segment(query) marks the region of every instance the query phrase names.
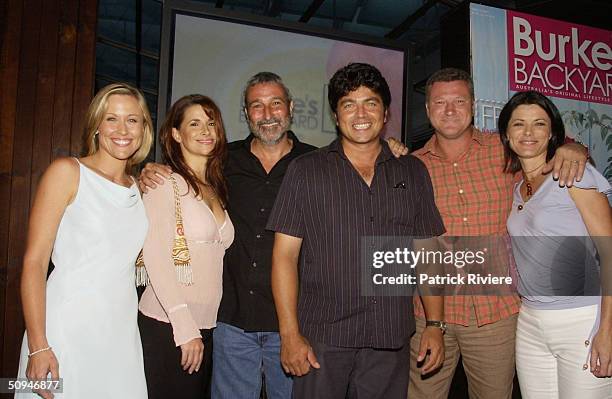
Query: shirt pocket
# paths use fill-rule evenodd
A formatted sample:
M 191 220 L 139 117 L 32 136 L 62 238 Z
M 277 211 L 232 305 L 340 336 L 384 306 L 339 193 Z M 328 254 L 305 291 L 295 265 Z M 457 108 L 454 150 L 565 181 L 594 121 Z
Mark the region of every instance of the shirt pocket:
M 415 218 L 414 204 L 410 203 L 414 200 L 414 193 L 410 193 L 409 189 L 397 188 L 391 188 L 387 194 L 389 197 L 386 207 L 387 215 L 387 220 L 391 227 L 392 231 L 392 235 L 410 235 L 413 233 Z M 380 210 L 384 212 L 386 210 Z

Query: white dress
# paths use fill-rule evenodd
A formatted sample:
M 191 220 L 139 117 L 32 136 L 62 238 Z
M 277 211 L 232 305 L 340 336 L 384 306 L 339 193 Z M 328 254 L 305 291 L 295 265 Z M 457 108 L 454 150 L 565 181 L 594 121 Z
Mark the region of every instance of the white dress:
M 135 286 L 135 260 L 143 244 L 148 226 L 144 208 L 137 186 L 127 188 L 109 181 L 80 163 L 79 187 L 75 199 L 66 209 L 59 226 L 51 258 L 55 267 L 47 282 L 46 299 L 46 337 L 59 362 L 59 373 L 63 381 L 63 394 L 55 394 L 55 398 L 97 398 L 130 399 L 147 398 L 141 342 L 137 324 L 138 301 Z M 28 350 L 27 335 L 24 335 L 18 377 L 25 378 Z M 35 394 L 17 394 L 15 398 L 40 398 Z

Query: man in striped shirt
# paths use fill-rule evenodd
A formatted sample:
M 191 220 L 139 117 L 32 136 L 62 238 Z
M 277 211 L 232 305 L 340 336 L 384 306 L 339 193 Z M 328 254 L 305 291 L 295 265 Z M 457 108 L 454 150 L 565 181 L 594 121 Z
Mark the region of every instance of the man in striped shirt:
M 219 399 L 228 398 L 241 398 L 259 394 L 262 384 L 262 373 L 265 380 L 266 395 L 270 399 L 289 399 L 292 394 L 292 377 L 285 374 L 280 364 L 280 339 L 277 320 L 270 285 L 270 272 L 274 233 L 265 230 L 265 224 L 288 166 L 293 159 L 316 148 L 300 141 L 290 129 L 293 107 L 290 91 L 279 76 L 270 72 L 258 72 L 248 80 L 243 93 L 243 105 L 251 133 L 246 139 L 235 141 L 229 144 L 228 158 L 224 168 L 229 194 L 228 211 L 235 228 L 235 238 L 224 259 L 223 296 L 219 309 L 217 327 L 214 333 L 212 396 Z M 141 187 L 144 191 L 164 182 L 171 172 L 168 166 L 148 163 L 141 176 Z M 397 158 L 408 151 L 399 141 L 390 139 L 389 144 Z
M 293 161 L 287 171 L 266 227 L 276 232 L 272 259 L 272 287 L 278 316 L 281 339 L 281 362 L 286 372 L 294 375 L 294 398 L 336 398 L 355 397 L 405 398 L 408 383 L 409 339 L 414 330 L 411 299 L 404 296 L 366 296 L 361 290 L 360 256 L 364 237 L 383 236 L 438 236 L 445 231 L 434 202 L 431 183 L 424 165 L 412 156 L 394 158 L 387 144 L 380 138 L 391 99 L 388 85 L 378 70 L 368 64 L 350 64 L 336 72 L 330 82 L 328 95 L 340 137 L 328 146 L 301 156 Z M 442 297 L 430 296 L 422 299 L 431 326 L 425 329 L 420 339 L 419 360 L 424 361 L 423 372 L 435 370 L 443 362 L 442 329 Z
M 506 236 L 506 221 L 511 207 L 514 176 L 504 172 L 504 152 L 498 135 L 481 133 L 472 124 L 474 101 L 474 92 L 472 79 L 467 72 L 452 67 L 435 72 L 426 83 L 426 104 L 427 114 L 435 131 L 434 136 L 420 149 L 413 153 L 427 166 L 433 184 L 436 203 L 449 236 Z M 461 354 L 468 381 L 470 398 L 511 399 L 514 373 L 514 350 L 516 323 L 520 302 L 516 295 L 457 295 L 444 298 L 444 313 L 448 328 L 444 337 L 446 352 L 446 358 L 441 369 L 426 376 L 419 375 L 416 365 L 419 340 L 425 324 L 423 307 L 419 298 L 415 297 L 416 333 L 412 340 L 409 398 L 447 398 L 455 369 Z M 559 150 L 546 171 L 553 169 L 554 176 L 560 176 L 559 183 L 571 185 L 576 175 L 581 177 L 586 161 L 586 150 L 580 144 L 568 144 Z

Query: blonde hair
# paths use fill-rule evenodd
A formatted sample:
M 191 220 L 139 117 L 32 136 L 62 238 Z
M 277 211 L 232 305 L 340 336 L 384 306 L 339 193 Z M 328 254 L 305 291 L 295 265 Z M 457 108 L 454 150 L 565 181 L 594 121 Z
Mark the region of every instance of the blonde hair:
M 113 95 L 128 95 L 134 97 L 138 102 L 143 113 L 143 130 L 144 132 L 141 146 L 128 160 L 126 167 L 128 171 L 133 166 L 141 162 L 145 159 L 149 152 L 153 143 L 153 123 L 144 97 L 139 90 L 126 83 L 112 83 L 100 89 L 93 99 L 87 111 L 85 120 L 84 143 L 83 153 L 88 156 L 97 153 L 99 146 L 96 134 L 106 112 L 108 107 L 109 97 Z

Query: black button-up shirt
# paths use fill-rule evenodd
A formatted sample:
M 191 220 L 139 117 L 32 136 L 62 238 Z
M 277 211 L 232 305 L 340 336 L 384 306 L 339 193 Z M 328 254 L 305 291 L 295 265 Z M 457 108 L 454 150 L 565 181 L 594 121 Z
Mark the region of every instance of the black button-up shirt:
M 258 159 L 251 151 L 252 135 L 243 140 L 230 143 L 228 158 L 224 171 L 227 180 L 229 201 L 228 211 L 235 228 L 235 240 L 226 253 L 224 260 L 223 285 L 223 295 L 218 314 L 218 320 L 249 331 L 278 331 L 278 322 L 271 289 L 271 261 L 274 238 L 274 233 L 264 229 L 282 181 L 290 162 L 298 156 L 317 148 L 300 142 L 292 132 L 288 132 L 288 136 L 293 142 L 292 150 L 275 164 L 268 175 Z
M 301 332 L 310 340 L 336 346 L 351 347 L 398 348 L 406 344 L 414 329 L 412 297 L 366 296 L 361 293 L 361 245 L 364 238 L 374 236 L 432 237 L 445 233 L 443 223 L 435 204 L 430 177 L 423 163 L 413 156 L 394 158 L 386 142 L 381 142 L 382 149 L 376 161 L 373 182 L 368 186 L 347 158 L 338 139 L 328 146 L 298 158 L 289 167 L 267 225 L 268 229 L 303 239 L 300 257 L 298 316 Z

